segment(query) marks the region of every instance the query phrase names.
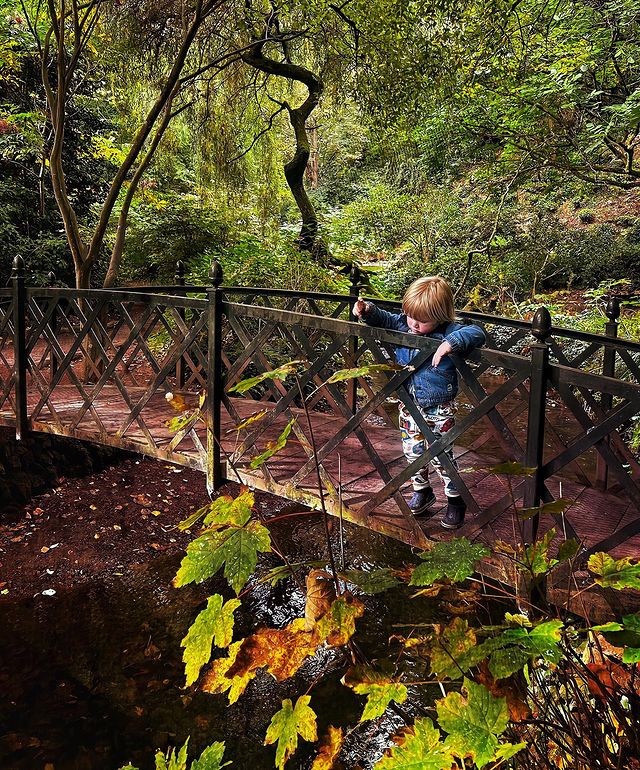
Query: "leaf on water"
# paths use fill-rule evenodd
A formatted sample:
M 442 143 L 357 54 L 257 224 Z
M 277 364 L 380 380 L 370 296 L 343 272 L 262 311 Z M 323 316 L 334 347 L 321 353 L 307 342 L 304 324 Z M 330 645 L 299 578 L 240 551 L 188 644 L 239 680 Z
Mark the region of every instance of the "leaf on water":
M 349 593 L 344 593 L 333 602 L 330 609 L 318 622 L 316 626 L 316 634 L 330 646 L 341 646 L 346 644 L 355 632 L 355 620 L 364 614 L 364 605 Z
M 420 558 L 424 561 L 414 569 L 409 585 L 427 586 L 444 577 L 448 578 L 454 582 L 460 582 L 473 574 L 477 562 L 490 553 L 488 549 L 482 545 L 472 543 L 464 537 L 436 544 L 431 550 L 421 553 Z
M 347 570 L 340 574 L 347 581 L 353 584 L 364 593 L 370 595 L 381 593 L 389 589 L 400 585 L 400 581 L 395 576 L 392 569 L 388 568 L 382 568 L 371 572 L 359 570 Z
M 269 410 L 268 409 L 264 409 L 251 415 L 236 425 L 234 429 L 235 431 L 239 431 L 259 421 L 268 414 Z
M 192 582 L 202 582 L 213 575 L 224 565 L 224 575 L 237 595 L 240 592 L 255 569 L 258 552 L 269 552 L 271 549 L 269 531 L 257 521 L 250 521 L 245 527 L 230 527 L 220 530 L 208 530 L 187 546 L 187 552 L 173 581 L 174 587 L 180 587 Z
M 271 441 L 267 442 L 265 451 L 251 459 L 250 468 L 254 470 L 258 468 L 274 455 L 285 447 L 293 426 L 296 420 L 293 417 L 288 424 L 287 424 L 278 438 L 273 442 Z
M 324 384 L 330 384 L 360 377 L 374 373 L 385 371 L 398 371 L 405 368 L 397 364 L 373 364 L 368 366 L 346 369 L 337 371 L 328 378 Z
M 527 519 L 539 514 L 555 514 L 562 513 L 574 503 L 575 499 L 563 498 L 559 498 L 551 502 L 532 508 L 524 508 L 519 511 L 519 515 L 522 520 Z
M 311 569 L 307 576 L 306 581 L 305 624 L 305 630 L 310 631 L 314 629 L 317 621 L 319 619 L 328 612 L 331 607 L 332 602 L 336 599 L 336 593 L 332 575 L 325 570 L 319 569 Z
M 341 750 L 344 738 L 342 729 L 329 725 L 327 732 L 321 741 L 318 753 L 310 770 L 332 770 Z
M 316 634 L 304 630 L 304 619 L 298 618 L 283 629 L 263 628 L 241 641 L 234 662 L 225 676 L 232 677 L 238 676 L 243 677 L 250 673 L 254 673 L 261 668 L 265 668 L 276 680 L 282 681 L 294 675 L 306 659 L 314 655 L 321 641 Z
M 305 362 L 301 360 L 294 360 L 283 365 L 275 369 L 250 378 L 244 379 L 228 389 L 227 393 L 243 393 L 247 391 L 266 380 L 284 380 L 289 376 L 297 372 L 299 368 L 304 368 Z
M 606 553 L 600 552 L 591 556 L 588 561 L 588 569 L 596 575 L 595 582 L 601 586 L 618 590 L 629 588 L 640 589 L 640 560 L 629 557 L 615 560 Z
M 545 533 L 542 538 L 537 539 L 534 543 L 525 549 L 526 562 L 531 572 L 534 576 L 544 575 L 553 567 L 558 563 L 558 559 L 550 559 L 548 555 L 549 548 L 557 533 L 554 527 Z
M 216 647 L 224 648 L 229 646 L 232 640 L 234 620 L 233 613 L 241 604 L 239 600 L 233 599 L 223 604 L 223 596 L 215 594 L 208 599 L 206 608 L 200 612 L 181 643 L 184 648 L 183 660 L 185 664 L 186 686 L 190 685 L 198 678 L 201 668 L 210 660 L 212 647 L 215 642 Z
M 454 762 L 454 757 L 448 748 L 441 740 L 441 734 L 429 718 L 418 718 L 412 727 L 407 728 L 394 738 L 395 746 L 387 751 L 380 761 L 374 766 L 374 770 L 450 770 Z
M 470 756 L 480 769 L 492 761 L 499 747 L 498 736 L 505 730 L 509 720 L 509 712 L 504 698 L 495 698 L 484 685 L 478 685 L 465 677 L 463 685 L 466 697 L 459 692 L 451 692 L 443 699 L 436 701 L 439 725 L 449 734 L 445 744 L 453 754 L 461 759 Z
M 406 686 L 381 672 L 367 666 L 357 666 L 350 669 L 345 675 L 342 681 L 357 694 L 368 696 L 360 721 L 364 721 L 374 719 L 382 715 L 392 701 L 401 704 L 405 701 L 408 695 Z
M 228 649 L 229 653 L 228 657 L 215 660 L 204 676 L 200 686 L 200 690 L 213 694 L 220 694 L 228 691 L 229 704 L 235 703 L 243 693 L 251 680 L 255 677 L 257 669 L 250 670 L 242 675 L 237 674 L 232 677 L 227 676 L 228 671 L 234 664 L 239 650 L 242 644 L 242 640 L 231 644 Z
M 290 699 L 285 699 L 282 703 L 282 708 L 273 717 L 267 731 L 264 745 L 272 744 L 277 742 L 275 762 L 277 769 L 282 770 L 289 759 L 297 749 L 299 736 L 305 741 L 313 742 L 317 740 L 316 715 L 309 705 L 310 696 L 299 697 L 294 707 Z
M 456 679 L 463 675 L 475 661 L 468 653 L 476 647 L 477 642 L 474 630 L 470 628 L 467 621 L 461 618 L 456 618 L 439 633 L 435 634 L 429 650 L 431 672 L 438 677 L 447 677 L 451 679 Z

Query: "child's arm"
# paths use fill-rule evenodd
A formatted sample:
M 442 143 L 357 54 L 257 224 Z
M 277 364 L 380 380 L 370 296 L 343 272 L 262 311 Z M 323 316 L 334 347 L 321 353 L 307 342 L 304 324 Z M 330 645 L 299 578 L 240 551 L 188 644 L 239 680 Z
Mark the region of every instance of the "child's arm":
M 478 326 L 473 324 L 465 325 L 455 324 L 459 327 L 446 335 L 445 340 L 451 347 L 450 351 L 462 355 L 466 355 L 476 348 L 482 346 L 486 340 L 485 332 Z
M 369 302 L 359 298 L 353 306 L 353 314 L 368 325 L 395 330 L 401 330 L 402 326 L 402 318 L 401 314 L 394 314 L 380 308 L 372 302 Z

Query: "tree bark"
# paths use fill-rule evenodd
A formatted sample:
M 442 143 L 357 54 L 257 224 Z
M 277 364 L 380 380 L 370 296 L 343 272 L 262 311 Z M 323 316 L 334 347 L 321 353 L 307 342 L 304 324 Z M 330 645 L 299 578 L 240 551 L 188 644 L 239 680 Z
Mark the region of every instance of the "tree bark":
M 306 126 L 306 122 L 318 103 L 324 88 L 322 80 L 307 68 L 285 61 L 274 60 L 264 54 L 264 41 L 257 41 L 249 50 L 242 54 L 242 59 L 251 66 L 263 72 L 299 82 L 307 88 L 308 94 L 303 104 L 295 108 L 285 102 L 291 125 L 294 131 L 296 146 L 294 157 L 284 165 L 285 178 L 300 212 L 302 223 L 298 240 L 301 248 L 324 260 L 327 255 L 326 247 L 318 237 L 318 223 L 316 211 L 307 193 L 304 182 L 306 169 L 310 156 L 310 143 Z M 268 30 L 264 37 L 277 42 L 276 27 Z

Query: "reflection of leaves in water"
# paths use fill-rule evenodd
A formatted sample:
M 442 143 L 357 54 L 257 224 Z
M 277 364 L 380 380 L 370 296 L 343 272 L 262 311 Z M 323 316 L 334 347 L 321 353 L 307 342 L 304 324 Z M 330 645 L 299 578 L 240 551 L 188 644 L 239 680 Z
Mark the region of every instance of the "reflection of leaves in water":
M 299 697 L 294 708 L 291 699 L 285 699 L 282 703 L 282 709 L 274 715 L 267 730 L 265 741 L 265 746 L 277 742 L 275 762 L 278 769 L 282 769 L 292 754 L 296 751 L 298 743 L 298 736 L 307 741 L 313 742 L 317 740 L 316 714 L 309 706 L 310 696 Z

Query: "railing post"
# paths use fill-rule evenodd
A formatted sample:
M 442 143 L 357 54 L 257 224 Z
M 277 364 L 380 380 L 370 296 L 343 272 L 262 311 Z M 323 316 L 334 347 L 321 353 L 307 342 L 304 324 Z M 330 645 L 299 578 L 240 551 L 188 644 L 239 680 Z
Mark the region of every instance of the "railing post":
M 57 305 L 55 297 L 52 300 L 54 304 L 49 323 L 52 337 L 56 339 L 57 329 Z M 53 350 L 53 346 L 51 345 L 49 353 L 50 372 L 51 380 L 53 380 L 58 368 L 58 362 Z M 48 286 L 54 288 L 56 283 L 56 275 L 52 272 L 48 272 L 47 279 Z
M 12 279 L 13 288 L 14 366 L 15 400 L 16 424 L 15 433 L 17 441 L 26 438 L 28 430 L 27 397 L 27 366 L 26 343 L 26 292 L 24 274 L 24 262 L 21 256 L 16 256 L 13 262 Z
M 184 356 L 180 356 L 179 360 L 176 363 L 176 389 L 181 391 L 184 387 L 185 379 L 185 361 Z M 184 263 L 180 260 L 176 261 L 175 282 L 177 286 L 185 286 L 185 268 Z M 178 308 L 178 314 L 183 322 L 186 320 L 186 313 L 185 308 Z M 180 332 L 179 337 L 180 339 L 181 334 Z
M 221 458 L 221 429 L 220 420 L 223 391 L 222 362 L 222 292 L 223 271 L 219 262 L 215 259 L 212 263 L 209 275 L 212 285 L 207 291 L 208 302 L 207 306 L 208 350 L 207 382 L 207 489 L 210 494 L 219 488 L 223 481 Z
M 532 476 L 525 481 L 524 508 L 532 508 L 538 506 L 542 499 L 544 481 L 541 474 L 541 468 L 543 460 L 545 417 L 545 412 L 548 378 L 549 348 L 546 341 L 551 331 L 551 317 L 546 307 L 540 307 L 535 313 L 531 328 L 531 334 L 536 340 L 531 346 L 531 368 L 528 413 L 527 438 L 525 458 L 525 466 L 535 469 Z M 526 519 L 523 523 L 523 535 L 526 543 L 532 543 L 536 539 L 539 522 L 539 515 Z
M 620 302 L 618 297 L 609 297 L 605 311 L 608 320 L 605 325 L 605 335 L 612 338 L 618 338 L 618 321 L 620 314 Z M 603 457 L 597 452 L 596 459 L 596 469 L 595 488 L 603 490 L 607 489 L 608 479 L 608 467 Z M 616 349 L 605 345 L 603 356 L 602 375 L 609 377 L 615 377 Z M 602 410 L 605 415 L 610 411 L 613 401 L 612 396 L 607 393 L 601 393 L 601 404 Z M 608 442 L 608 436 L 604 440 Z
M 349 293 L 351 297 L 349 311 L 349 320 L 356 323 L 358 319 L 353 313 L 353 307 L 359 296 L 361 289 L 361 271 L 355 263 L 352 263 L 350 273 L 350 284 Z M 357 378 L 347 380 L 346 402 L 353 415 L 357 412 Z M 348 348 L 348 354 L 353 362 L 352 366 L 357 366 L 355 359 L 358 347 L 358 336 L 354 335 L 349 337 Z

